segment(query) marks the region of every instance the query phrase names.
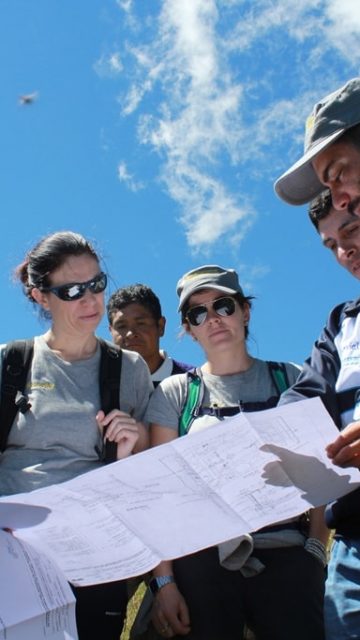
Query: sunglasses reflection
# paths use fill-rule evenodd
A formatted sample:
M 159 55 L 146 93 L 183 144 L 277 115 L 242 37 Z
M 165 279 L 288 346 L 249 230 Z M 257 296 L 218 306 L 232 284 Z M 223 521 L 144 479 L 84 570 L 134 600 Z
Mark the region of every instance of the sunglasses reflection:
M 70 301 L 77 300 L 83 297 L 88 289 L 92 294 L 99 294 L 103 292 L 107 285 L 107 275 L 102 272 L 90 280 L 82 283 L 71 283 L 43 289 L 44 292 L 50 292 L 56 295 L 60 299 L 64 301 Z
M 187 313 L 186 317 L 190 324 L 194 326 L 199 326 L 204 323 L 209 313 L 209 307 L 220 317 L 225 317 L 233 315 L 236 309 L 235 300 L 230 297 L 223 297 L 204 304 L 193 307 Z

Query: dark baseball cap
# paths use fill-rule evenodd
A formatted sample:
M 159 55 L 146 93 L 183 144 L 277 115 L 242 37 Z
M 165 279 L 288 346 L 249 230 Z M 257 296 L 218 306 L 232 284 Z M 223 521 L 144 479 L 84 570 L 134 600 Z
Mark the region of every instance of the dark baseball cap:
M 205 265 L 187 272 L 178 282 L 176 291 L 179 298 L 179 302 L 178 311 L 181 311 L 186 303 L 193 293 L 202 289 L 208 288 L 215 289 L 224 293 L 232 295 L 239 293 L 244 296 L 236 271 L 232 269 L 226 269 L 216 265 Z
M 275 181 L 275 190 L 278 196 L 286 202 L 293 205 L 301 205 L 310 201 L 321 193 L 325 187 L 319 180 L 312 165 L 314 158 L 338 139 L 348 129 L 360 123 L 360 78 L 354 78 L 339 89 L 324 97 L 320 102 L 316 103 L 311 114 L 307 119 L 305 129 L 304 154 L 300 159 L 281 176 Z

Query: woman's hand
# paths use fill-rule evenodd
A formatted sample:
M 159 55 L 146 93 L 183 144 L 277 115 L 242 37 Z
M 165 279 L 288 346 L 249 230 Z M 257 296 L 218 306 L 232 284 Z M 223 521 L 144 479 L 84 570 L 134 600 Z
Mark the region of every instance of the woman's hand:
M 182 595 L 178 589 L 175 583 L 171 583 L 162 587 L 156 594 L 152 612 L 152 621 L 159 634 L 165 638 L 171 638 L 176 635 L 187 635 L 190 631 L 190 621 L 188 609 L 185 601 Z
M 97 414 L 96 418 L 101 434 L 105 433 L 104 437 L 104 441 L 117 442 L 117 459 L 121 459 L 127 457 L 132 453 L 146 448 L 146 431 L 144 425 L 136 420 L 129 414 L 117 409 L 114 409 L 106 415 L 101 409 Z M 139 439 L 141 442 L 141 447 L 139 447 Z
M 349 424 L 340 434 L 336 440 L 327 446 L 326 450 L 328 456 L 332 461 L 335 464 L 342 467 L 347 467 L 352 466 L 360 468 L 360 420 Z

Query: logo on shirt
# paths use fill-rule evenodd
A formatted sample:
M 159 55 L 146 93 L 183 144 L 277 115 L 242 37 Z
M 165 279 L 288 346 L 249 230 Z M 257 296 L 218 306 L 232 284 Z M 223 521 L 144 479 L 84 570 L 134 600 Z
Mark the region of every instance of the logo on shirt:
M 55 384 L 50 382 L 32 381 L 28 386 L 29 390 L 39 389 L 52 390 L 55 388 Z

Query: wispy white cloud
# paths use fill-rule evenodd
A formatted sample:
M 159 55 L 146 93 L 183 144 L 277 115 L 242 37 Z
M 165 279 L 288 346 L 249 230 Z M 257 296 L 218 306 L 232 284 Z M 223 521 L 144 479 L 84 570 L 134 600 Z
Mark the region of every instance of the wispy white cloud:
M 121 107 L 121 115 L 126 116 L 131 114 L 136 111 L 144 96 L 147 92 L 151 91 L 152 85 L 151 81 L 146 81 L 141 85 L 133 85 L 126 95 L 118 96 L 117 101 Z
M 256 184 L 277 175 L 298 152 L 302 137 L 303 123 L 311 105 L 320 97 L 348 78 L 359 67 L 360 3 L 356 0 L 269 0 L 259 0 L 255 3 L 238 0 L 163 0 L 157 14 L 153 10 L 143 32 L 136 31 L 132 42 L 127 40 L 121 53 L 126 59 L 127 89 L 118 97 L 122 116 L 132 116 L 137 123 L 138 141 L 157 153 L 160 163 L 160 177 L 170 196 L 179 205 L 179 220 L 192 250 L 207 250 L 221 237 L 230 243 L 243 238 L 255 220 Z M 136 11 L 133 3 L 117 0 L 125 11 Z M 277 167 L 269 157 L 278 157 Z M 234 192 L 234 174 L 239 179 Z
M 274 176 L 298 156 L 303 140 L 304 123 L 312 106 L 317 100 L 353 75 L 359 74 L 360 50 L 357 44 L 360 34 L 360 4 L 353 0 L 299 0 L 295 3 L 291 0 L 259 0 L 256 4 L 241 13 L 241 18 L 235 21 L 227 32 L 223 42 L 225 53 L 243 65 L 254 55 L 268 55 L 269 69 L 263 66 L 261 78 L 254 77 L 254 64 L 250 65 L 249 74 L 243 73 L 244 89 L 247 93 L 246 108 L 251 114 L 246 133 L 246 143 L 242 146 L 241 161 L 247 163 L 248 173 L 255 177 L 257 172 L 264 177 Z M 240 6 L 244 4 L 241 0 L 231 3 Z M 274 164 L 274 158 L 278 158 L 278 166 Z M 269 164 L 269 152 L 273 160 Z M 286 148 L 281 152 L 285 140 Z
M 125 184 L 131 191 L 136 192 L 145 187 L 141 182 L 136 180 L 133 175 L 129 173 L 127 166 L 125 161 L 120 161 L 118 165 L 117 172 L 119 181 Z
M 201 173 L 192 165 L 183 164 L 181 168 L 177 162 L 174 167 L 169 163 L 163 177 L 167 185 L 170 196 L 181 205 L 181 214 L 179 219 L 184 226 L 189 246 L 196 252 L 201 250 L 205 251 L 223 236 L 227 236 L 229 240 L 234 233 L 234 229 L 238 227 L 238 239 L 242 238 L 254 220 L 255 214 L 250 204 L 246 203 L 240 206 L 236 198 L 228 192 L 221 181 L 210 177 L 206 173 Z
M 270 273 L 271 269 L 269 265 L 261 264 L 240 264 L 236 267 L 239 274 L 239 278 L 244 291 L 246 295 L 250 295 L 256 288 L 256 283 L 260 280 L 264 278 Z
M 331 44 L 340 50 L 344 57 L 358 64 L 360 60 L 359 44 L 360 26 L 360 4 L 355 0 L 328 0 L 326 8 L 326 12 L 329 20 L 328 33 Z
M 123 10 L 126 12 L 130 12 L 132 8 L 133 4 L 133 1 L 131 0 L 116 0 L 116 4 Z
M 101 77 L 113 77 L 118 75 L 123 69 L 123 65 L 121 61 L 120 54 L 118 51 L 116 51 L 109 54 L 104 54 L 95 62 L 94 67 L 95 72 Z
M 236 50 L 242 53 L 265 39 L 266 45 L 270 52 L 274 49 L 276 40 L 271 36 L 277 34 L 277 41 L 284 44 L 284 36 L 290 39 L 296 47 L 306 47 L 310 69 L 307 64 L 303 70 L 310 71 L 326 63 L 324 56 L 330 52 L 332 59 L 336 51 L 351 64 L 359 64 L 360 58 L 360 52 L 357 44 L 360 31 L 360 4 L 355 0 L 300 0 L 295 3 L 291 0 L 279 0 L 275 2 L 268 0 L 259 0 L 250 10 L 243 13 L 240 20 L 236 21 L 232 30 L 227 34 L 226 47 L 228 51 Z M 296 62 L 296 50 L 293 49 L 291 59 Z M 301 68 L 294 68 L 295 73 L 301 72 Z M 309 84 L 313 78 L 308 76 Z M 239 0 L 238 6 L 244 4 Z M 333 58 L 329 64 L 333 65 Z M 324 65 L 321 72 L 324 73 Z
M 194 250 L 212 245 L 220 236 L 228 234 L 235 226 L 248 227 L 253 219 L 252 207 L 239 204 L 238 194 L 232 193 L 227 185 L 216 176 L 219 156 L 225 152 L 230 162 L 236 162 L 238 141 L 241 131 L 239 124 L 239 109 L 242 97 L 242 88 L 232 80 L 230 70 L 221 58 L 215 31 L 218 14 L 216 3 L 208 0 L 184 0 L 181 4 L 172 0 L 165 0 L 158 21 L 158 36 L 155 44 L 133 49 L 132 53 L 136 56 L 138 70 L 146 71 L 146 82 L 140 80 L 132 84 L 126 97 L 123 101 L 123 114 L 133 113 L 138 108 L 145 93 L 150 92 L 155 84 L 159 85 L 164 98 L 158 111 L 141 115 L 139 119 L 138 135 L 141 143 L 151 145 L 164 160 L 161 177 L 170 195 L 180 205 L 181 213 L 179 218 L 184 227 L 189 244 Z

